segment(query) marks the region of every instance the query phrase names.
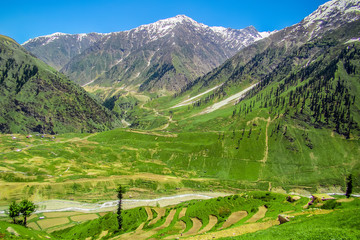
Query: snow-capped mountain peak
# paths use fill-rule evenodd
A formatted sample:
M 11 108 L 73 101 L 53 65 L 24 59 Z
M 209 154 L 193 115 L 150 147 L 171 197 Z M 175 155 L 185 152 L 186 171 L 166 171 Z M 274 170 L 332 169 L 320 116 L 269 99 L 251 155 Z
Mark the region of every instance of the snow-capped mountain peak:
M 136 28 L 129 31 L 128 32 L 132 31 L 136 32 L 143 31 L 148 31 L 150 35 L 159 35 L 156 37 L 162 37 L 179 24 L 181 24 L 188 23 L 197 27 L 203 28 L 208 26 L 201 24 L 188 17 L 184 15 L 177 15 L 177 16 L 157 21 L 157 22 L 140 26 Z
M 25 45 L 25 44 L 39 40 L 41 40 L 45 42 L 42 44 L 46 44 L 57 39 L 61 36 L 69 35 L 69 34 L 58 32 L 48 35 L 41 36 L 31 39 L 30 39 L 22 44 Z
M 344 14 L 354 12 L 359 12 L 360 14 L 360 0 L 332 0 L 318 7 L 318 9 L 314 12 L 304 19 L 305 25 L 307 27 L 312 24 L 319 21 L 325 21 L 339 14 Z M 348 19 L 351 20 L 355 20 L 353 19 Z

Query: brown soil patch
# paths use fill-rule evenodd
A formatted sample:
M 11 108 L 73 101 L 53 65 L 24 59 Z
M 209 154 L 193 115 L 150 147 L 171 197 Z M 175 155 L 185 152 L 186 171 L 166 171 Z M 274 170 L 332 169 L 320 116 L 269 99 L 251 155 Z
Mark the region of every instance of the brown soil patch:
M 151 221 L 149 220 L 153 219 L 153 214 L 150 207 L 145 207 L 146 212 L 148 217 L 147 220 L 147 221 Z
M 191 240 L 197 240 L 212 239 L 228 237 L 232 237 L 242 235 L 248 233 L 256 232 L 257 231 L 266 229 L 275 225 L 279 225 L 277 220 L 272 220 L 272 221 L 257 223 L 246 224 L 241 226 L 223 230 L 219 231 L 196 236 L 193 236 L 186 239 Z
M 193 225 L 191 229 L 187 232 L 182 235 L 184 236 L 188 236 L 192 235 L 197 234 L 202 226 L 202 222 L 197 218 L 191 218 L 191 219 L 193 223 Z
M 135 229 L 135 234 L 137 234 L 141 233 L 142 230 L 145 224 L 145 222 L 143 222 L 143 224 L 142 222 L 136 230 Z
M 239 212 L 235 212 L 231 214 L 223 225 L 221 229 L 223 229 L 227 228 L 236 223 L 247 216 L 249 214 L 245 211 L 237 211 Z
M 41 230 L 38 225 L 34 222 L 30 222 L 32 223 L 27 224 L 27 226 L 33 229 L 37 230 Z
M 83 215 L 73 216 L 72 215 L 71 220 L 79 222 L 83 222 L 84 221 L 97 219 L 99 216 L 96 214 L 85 214 L 87 215 Z
M 166 219 L 164 223 L 164 224 L 159 227 L 154 229 L 156 231 L 163 229 L 169 226 L 172 221 L 173 221 L 176 211 L 176 209 L 172 209 Z
M 306 210 L 304 211 L 291 214 L 289 215 L 292 216 L 297 216 L 310 214 L 312 215 L 316 215 L 327 214 L 333 212 L 334 210 L 318 209 L 316 210 L 310 210 L 306 211 Z
M 258 212 L 253 215 L 250 219 L 245 222 L 248 223 L 254 223 L 263 218 L 264 218 L 267 211 L 267 207 L 266 209 L 265 206 L 261 206 L 258 208 Z
M 218 221 L 217 217 L 212 215 L 209 215 L 209 223 L 200 231 L 197 233 L 200 234 L 205 233 L 209 231 L 215 226 Z
M 100 240 L 101 239 L 108 234 L 108 231 L 103 231 L 99 236 L 97 239 Z
M 183 236 L 183 232 L 185 231 L 186 227 L 186 223 L 183 221 L 181 220 L 177 222 L 176 223 L 173 228 L 172 228 L 170 233 L 167 234 L 172 234 L 174 234 L 172 235 L 165 238 L 166 239 L 177 239 Z M 176 233 L 178 234 L 174 235 L 175 233 Z
M 350 202 L 354 201 L 354 198 L 346 198 L 337 200 L 335 201 L 341 203 L 346 202 Z
M 68 224 L 64 226 L 58 227 L 53 228 L 47 231 L 47 232 L 52 233 L 50 232 L 66 229 L 74 226 L 77 224 L 72 223 L 70 224 Z
M 110 212 L 103 212 L 101 213 L 97 213 L 102 217 L 109 213 Z
M 49 219 L 41 220 L 37 221 L 38 225 L 43 229 L 47 229 L 53 227 L 66 224 L 67 223 L 69 223 L 69 219 L 67 218 L 52 218 L 54 219 Z
M 157 213 L 158 214 L 157 217 L 150 221 L 149 225 L 148 223 L 149 226 L 154 224 L 161 219 L 161 216 L 162 218 L 165 214 L 165 208 L 153 208 Z
M 187 208 L 183 208 L 179 214 L 179 217 L 178 218 L 180 219 L 186 215 Z
M 151 236 L 155 234 L 159 231 L 169 226 L 173 219 L 176 212 L 176 209 L 172 209 L 166 219 L 164 223 L 160 226 L 156 228 L 146 231 L 142 230 L 143 227 L 145 223 L 143 223 L 137 228 L 135 232 L 131 233 L 127 233 L 119 236 L 118 238 L 113 238 L 116 239 L 146 239 L 151 237 Z M 154 220 L 158 218 L 160 216 L 159 209 L 157 209 L 158 214 L 157 218 L 153 219 Z M 165 213 L 165 209 L 163 209 L 160 211 L 164 210 L 164 215 Z
M 80 212 L 49 212 L 47 213 L 43 213 L 43 215 L 47 218 L 51 218 L 66 217 L 70 216 L 84 214 Z

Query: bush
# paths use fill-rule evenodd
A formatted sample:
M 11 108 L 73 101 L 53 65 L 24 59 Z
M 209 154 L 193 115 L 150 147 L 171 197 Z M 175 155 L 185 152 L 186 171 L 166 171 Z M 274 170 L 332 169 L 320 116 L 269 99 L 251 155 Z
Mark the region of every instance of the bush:
M 341 203 L 335 201 L 337 200 L 328 200 L 328 202 L 327 200 L 323 206 L 321 206 L 321 209 L 334 209 L 342 205 L 341 204 Z

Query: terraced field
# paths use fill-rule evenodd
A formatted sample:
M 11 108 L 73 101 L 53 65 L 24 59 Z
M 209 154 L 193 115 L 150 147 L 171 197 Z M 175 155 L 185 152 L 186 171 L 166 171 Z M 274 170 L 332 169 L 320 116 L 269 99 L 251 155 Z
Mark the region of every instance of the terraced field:
M 193 200 L 176 205 L 163 208 L 159 207 L 148 207 L 125 210 L 124 221 L 132 221 L 123 229 L 123 233 L 114 235 L 111 230 L 113 227 L 104 228 L 102 225 L 97 234 L 92 233 L 92 237 L 97 235 L 111 239 L 175 239 L 179 238 L 190 239 L 205 239 L 235 236 L 260 230 L 279 224 L 278 218 L 278 214 L 288 213 L 294 216 L 327 214 L 332 211 L 320 210 L 314 211 L 310 209 L 305 211 L 302 206 L 309 200 L 304 197 L 294 203 L 286 202 L 286 195 L 262 192 L 256 192 L 252 193 L 223 197 L 207 200 Z M 76 239 L 68 235 L 72 232 L 83 232 L 86 237 L 87 227 L 88 224 L 82 224 L 75 226 L 70 232 L 64 231 L 56 232 L 56 236 L 67 237 L 71 239 Z M 72 220 L 76 218 L 80 219 L 85 218 L 86 214 L 80 215 L 74 215 L 72 212 L 68 218 Z M 138 212 L 142 212 L 141 218 L 130 215 Z M 116 217 L 111 222 L 112 226 L 116 227 Z M 108 219 L 112 219 L 111 214 L 104 216 Z M 135 219 L 143 219 L 139 221 L 132 223 Z M 89 219 L 93 217 L 93 214 L 88 214 Z M 59 215 L 59 219 L 64 219 L 63 215 Z M 36 220 L 37 224 L 43 220 Z M 101 223 L 105 226 L 110 223 Z M 97 225 L 91 225 L 93 229 Z

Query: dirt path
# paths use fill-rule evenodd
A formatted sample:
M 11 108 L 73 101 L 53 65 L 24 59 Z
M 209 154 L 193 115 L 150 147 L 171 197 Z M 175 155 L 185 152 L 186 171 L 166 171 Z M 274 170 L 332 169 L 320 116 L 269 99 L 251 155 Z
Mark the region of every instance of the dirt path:
M 258 208 L 258 212 L 253 215 L 250 219 L 245 222 L 248 223 L 254 223 L 263 218 L 264 218 L 267 211 L 267 207 L 266 209 L 265 206 L 261 206 Z
M 265 164 L 267 162 L 269 149 L 268 138 L 268 131 L 271 120 L 270 116 L 266 121 L 267 121 L 265 133 L 265 147 L 264 158 L 260 161 Z
M 153 208 L 157 213 L 157 217 L 151 220 L 149 224 L 148 224 L 149 226 L 154 224 L 161 219 L 161 216 L 162 218 L 165 214 L 165 210 L 166 212 L 165 208 Z
M 238 99 L 242 97 L 249 91 L 257 85 L 258 84 L 254 84 L 240 92 L 233 95 L 219 102 L 218 102 L 207 108 L 198 114 L 197 114 L 194 116 L 210 113 L 224 106 L 237 101 Z
M 215 226 L 218 221 L 217 217 L 212 215 L 209 215 L 209 223 L 200 231 L 197 233 L 200 234 L 205 233 L 209 231 Z
M 228 237 L 232 237 L 245 234 L 250 233 L 269 228 L 275 225 L 279 225 L 277 220 L 273 220 L 271 221 L 258 223 L 246 224 L 241 226 L 223 230 L 200 235 L 187 238 L 186 239 L 191 240 L 195 240 L 214 239 Z
M 236 223 L 247 216 L 249 214 L 245 211 L 237 211 L 239 212 L 235 212 L 231 214 L 221 228 L 222 229 L 223 229 L 227 228 Z

